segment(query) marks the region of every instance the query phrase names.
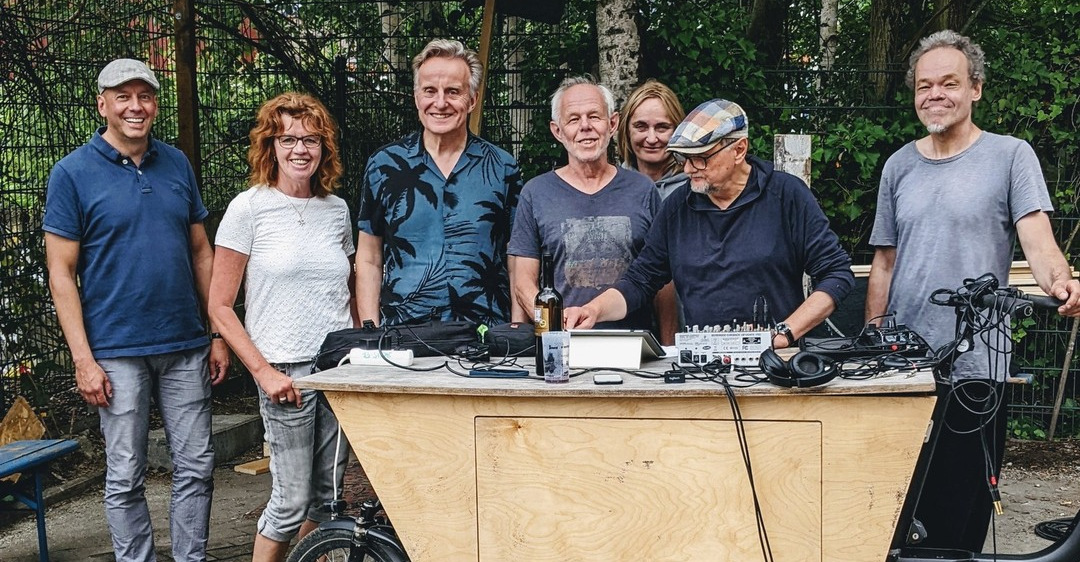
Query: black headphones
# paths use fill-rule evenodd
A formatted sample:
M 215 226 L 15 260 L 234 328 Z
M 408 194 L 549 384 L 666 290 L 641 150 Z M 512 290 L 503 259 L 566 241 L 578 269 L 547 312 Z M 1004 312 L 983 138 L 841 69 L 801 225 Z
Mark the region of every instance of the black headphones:
M 801 351 L 792 357 L 790 361 L 785 361 L 772 349 L 766 349 L 760 356 L 759 365 L 771 384 L 783 387 L 807 388 L 824 384 L 835 378 L 838 373 L 838 369 L 834 361 L 825 356 L 805 351 Z

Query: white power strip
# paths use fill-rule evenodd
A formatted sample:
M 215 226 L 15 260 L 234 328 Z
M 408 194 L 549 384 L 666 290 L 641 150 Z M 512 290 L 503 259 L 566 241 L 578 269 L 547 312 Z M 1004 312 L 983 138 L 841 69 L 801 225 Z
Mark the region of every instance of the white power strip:
M 377 350 L 353 348 L 346 357 L 347 362 L 356 365 L 392 365 L 386 359 L 398 365 L 405 366 L 411 366 L 414 358 L 412 350 Z

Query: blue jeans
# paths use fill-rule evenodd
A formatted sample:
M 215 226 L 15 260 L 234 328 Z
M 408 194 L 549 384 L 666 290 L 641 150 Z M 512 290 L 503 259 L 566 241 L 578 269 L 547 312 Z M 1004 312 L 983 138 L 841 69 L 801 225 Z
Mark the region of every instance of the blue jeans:
M 198 349 L 149 356 L 102 359 L 97 361 L 109 378 L 113 394 L 108 408 L 99 408 L 100 422 L 106 449 L 105 509 L 117 561 L 156 561 L 149 509 L 144 498 L 151 395 L 162 417 L 174 467 L 170 507 L 170 525 L 173 558 L 177 561 L 205 562 L 213 482 L 214 454 L 211 442 L 211 395 L 207 360 L 209 347 L 205 346 Z
M 338 422 L 329 406 L 319 392 L 312 390 L 300 390 L 302 406 L 298 409 L 294 403 L 279 404 L 271 400 L 260 388 L 260 411 L 264 423 L 265 437 L 270 453 L 270 469 L 272 476 L 271 496 L 258 522 L 258 533 L 276 542 L 290 542 L 306 519 L 319 522 L 329 520 L 329 514 L 321 508 L 325 502 L 334 499 L 335 483 L 340 493 L 349 450 L 347 440 L 343 433 L 338 440 Z M 273 365 L 279 370 L 295 379 L 310 374 L 311 362 Z

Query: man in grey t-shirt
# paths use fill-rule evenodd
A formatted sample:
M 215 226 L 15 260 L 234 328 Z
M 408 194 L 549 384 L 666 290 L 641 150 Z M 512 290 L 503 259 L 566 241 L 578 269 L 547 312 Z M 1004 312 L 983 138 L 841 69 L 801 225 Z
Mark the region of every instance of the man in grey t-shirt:
M 1035 153 L 1027 142 L 982 131 L 971 121 L 972 105 L 981 98 L 984 75 L 984 54 L 977 44 L 952 31 L 941 31 L 923 39 L 911 57 L 907 80 L 915 92 L 915 110 L 930 134 L 903 147 L 888 160 L 882 172 L 877 211 L 870 243 L 876 247 L 868 287 L 865 318 L 872 323 L 888 312 L 926 338 L 935 349 L 954 339 L 955 315 L 951 308 L 929 304 L 927 299 L 935 289 L 960 287 L 965 279 L 991 273 L 1006 282 L 1017 238 L 1041 289 L 1066 302 L 1058 311 L 1065 316 L 1080 316 L 1080 284 L 1071 278 L 1069 267 L 1052 234 L 1047 213 L 1053 210 Z M 1007 364 L 993 361 L 984 342 L 978 341 L 975 350 L 960 357 L 953 373 L 953 380 L 986 379 L 986 385 L 965 385 L 965 391 L 950 394 L 945 420 L 915 515 L 928 528 L 923 546 L 981 551 L 985 538 L 992 504 L 987 475 L 999 475 L 1005 434 L 1004 380 Z
M 531 179 L 523 188 L 507 252 L 516 259 L 510 269 L 514 296 L 522 310 L 531 310 L 538 291 L 539 265 L 544 250 L 554 257 L 554 282 L 566 306 L 579 306 L 589 301 L 618 280 L 643 247 L 646 235 L 661 202 L 652 181 L 645 175 L 613 165 L 608 159 L 608 148 L 619 119 L 610 90 L 587 77 L 572 77 L 564 81 L 552 97 L 551 134 L 566 147 L 568 165 Z M 652 325 L 650 307 L 642 307 L 625 318 L 599 327 L 649 329 Z M 675 313 L 672 299 L 655 299 L 666 304 L 656 311 L 661 317 L 660 325 L 670 327 L 660 338 L 666 344 L 673 344 Z

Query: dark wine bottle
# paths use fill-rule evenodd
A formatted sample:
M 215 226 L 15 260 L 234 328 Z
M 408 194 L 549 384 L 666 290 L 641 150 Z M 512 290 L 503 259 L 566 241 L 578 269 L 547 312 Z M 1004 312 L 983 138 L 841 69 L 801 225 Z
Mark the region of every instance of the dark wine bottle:
M 543 332 L 562 330 L 563 302 L 561 294 L 557 291 L 554 285 L 554 268 L 552 253 L 544 252 L 541 263 L 541 284 L 540 289 L 534 301 L 534 311 L 533 315 L 536 353 L 536 374 L 542 377 L 544 373 L 544 359 L 542 337 Z

